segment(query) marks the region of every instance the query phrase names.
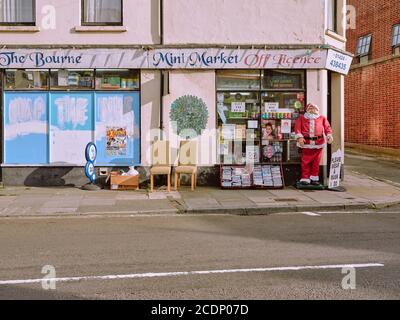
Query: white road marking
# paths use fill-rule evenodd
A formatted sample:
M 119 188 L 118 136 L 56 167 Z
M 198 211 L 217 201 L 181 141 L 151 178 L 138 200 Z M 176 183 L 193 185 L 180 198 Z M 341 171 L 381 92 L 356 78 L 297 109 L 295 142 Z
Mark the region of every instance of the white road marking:
M 200 271 L 176 272 L 154 273 L 144 273 L 120 275 L 93 276 L 71 277 L 58 278 L 48 279 L 49 278 L 43 279 L 7 280 L 0 281 L 0 285 L 8 285 L 27 284 L 42 283 L 42 281 L 69 282 L 74 282 L 96 280 L 110 280 L 133 279 L 153 278 L 164 277 L 177 277 L 182 276 L 203 275 L 220 274 L 243 273 L 268 272 L 281 271 L 279 272 L 288 271 L 317 270 L 339 269 L 348 268 L 367 268 L 384 267 L 384 264 L 378 263 L 367 263 L 365 264 L 354 264 L 332 265 L 308 266 L 277 267 L 267 268 L 241 269 L 214 270 Z
M 304 215 L 311 216 L 320 217 L 322 215 L 312 212 L 302 212 L 300 213 Z

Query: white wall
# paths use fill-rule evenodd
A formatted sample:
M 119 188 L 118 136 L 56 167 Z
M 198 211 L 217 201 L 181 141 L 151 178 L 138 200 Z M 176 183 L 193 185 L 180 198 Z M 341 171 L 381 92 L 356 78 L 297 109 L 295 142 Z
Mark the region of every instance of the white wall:
M 150 70 L 141 72 L 141 162 L 142 166 L 151 166 L 151 142 L 155 140 L 156 137 L 160 137 L 159 127 L 160 121 L 160 84 L 161 82 L 160 71 L 153 71 Z
M 38 32 L 4 32 L 0 31 L 0 44 L 6 44 L 59 45 L 64 44 L 101 45 L 116 44 L 120 45 L 135 44 L 151 44 L 159 42 L 159 14 L 158 0 L 124 0 L 124 25 L 128 31 L 124 32 L 75 32 L 75 27 L 81 26 L 81 0 L 36 0 L 36 18 L 37 26 L 41 30 Z M 50 19 L 47 11 L 41 12 L 50 8 L 55 8 L 55 28 L 48 28 Z
M 184 0 L 164 0 L 164 36 L 166 45 L 177 44 L 324 44 L 325 28 L 325 0 Z M 81 0 L 37 0 L 37 7 L 36 20 L 40 31 L 32 33 L 12 32 L 2 32 L 0 27 L 0 43 L 4 44 L 59 45 L 63 44 L 108 45 L 112 44 L 125 45 L 136 45 L 158 44 L 160 39 L 159 34 L 159 0 L 124 0 L 124 24 L 127 32 L 95 32 L 89 33 L 75 32 L 75 28 L 81 24 Z M 56 11 L 56 29 L 50 29 L 45 26 L 48 21 L 46 12 L 41 12 L 47 6 L 54 7 Z
M 166 0 L 165 5 L 165 44 L 293 44 L 320 44 L 324 42 L 324 34 L 325 0 L 200 0 Z
M 170 94 L 164 97 L 164 111 L 165 139 L 169 140 L 171 144 L 171 148 L 177 149 L 181 139 L 174 134 L 171 126 L 170 117 L 170 112 L 172 103 L 181 96 L 188 95 L 193 95 L 203 100 L 207 106 L 209 115 L 207 127 L 201 136 L 196 139 L 198 142 L 198 164 L 202 166 L 212 166 L 216 163 L 217 137 L 215 133 L 216 123 L 216 102 L 215 79 L 215 71 L 170 71 L 169 82 Z M 172 161 L 174 161 L 174 157 L 172 154 Z

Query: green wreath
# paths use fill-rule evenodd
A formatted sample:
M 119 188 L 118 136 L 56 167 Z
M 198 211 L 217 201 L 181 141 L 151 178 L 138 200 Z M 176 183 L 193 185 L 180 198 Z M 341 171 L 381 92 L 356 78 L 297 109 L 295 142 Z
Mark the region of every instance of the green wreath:
M 174 126 L 175 133 L 184 138 L 188 138 L 188 135 L 191 131 L 190 138 L 194 138 L 202 134 L 202 132 L 207 126 L 209 116 L 207 107 L 203 100 L 195 96 L 186 95 L 179 98 L 172 103 L 170 113 L 170 121 L 176 123 L 176 127 Z

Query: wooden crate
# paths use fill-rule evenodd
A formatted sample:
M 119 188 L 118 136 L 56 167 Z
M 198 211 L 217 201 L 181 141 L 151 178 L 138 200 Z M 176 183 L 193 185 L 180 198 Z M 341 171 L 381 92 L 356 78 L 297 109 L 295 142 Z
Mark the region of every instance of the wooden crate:
M 112 174 L 110 178 L 110 189 L 113 190 L 139 190 L 139 183 L 140 185 L 139 179 L 139 175 L 135 176 L 128 176 L 114 175 Z

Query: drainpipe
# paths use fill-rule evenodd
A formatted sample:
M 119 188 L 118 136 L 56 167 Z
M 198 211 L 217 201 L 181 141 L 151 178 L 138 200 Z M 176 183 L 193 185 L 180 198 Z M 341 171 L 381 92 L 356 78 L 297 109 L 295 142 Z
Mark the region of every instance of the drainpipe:
M 160 124 L 159 122 L 160 128 L 160 135 L 159 139 L 162 140 L 163 138 L 163 133 L 164 125 L 163 116 L 164 106 L 163 102 L 164 90 L 165 83 L 164 82 L 164 71 L 160 69 L 160 78 L 161 76 L 160 83 Z M 159 18 L 160 40 L 161 47 L 164 43 L 164 25 L 163 27 L 164 21 L 164 2 L 163 0 L 159 0 Z

